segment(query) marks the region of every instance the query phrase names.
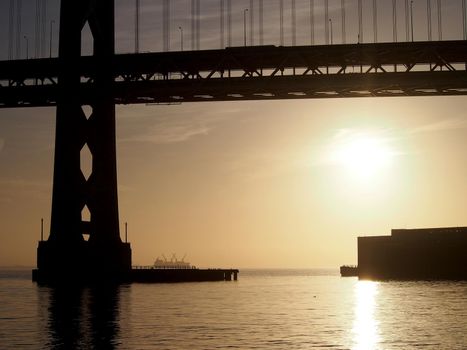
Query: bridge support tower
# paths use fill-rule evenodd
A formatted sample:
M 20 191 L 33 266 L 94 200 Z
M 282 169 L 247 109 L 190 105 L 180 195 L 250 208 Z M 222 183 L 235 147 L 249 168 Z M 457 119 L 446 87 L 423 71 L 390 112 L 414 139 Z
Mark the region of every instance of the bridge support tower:
M 117 182 L 115 118 L 115 105 L 112 93 L 113 76 L 112 69 L 115 42 L 114 35 L 114 0 L 86 0 L 74 1 L 62 0 L 60 14 L 59 62 L 60 70 L 58 83 L 60 92 L 56 113 L 56 133 L 51 225 L 49 240 L 39 242 L 37 254 L 37 268 L 32 276 L 39 281 L 54 281 L 68 279 L 125 279 L 131 271 L 131 251 L 130 244 L 121 242 L 119 228 Z M 82 81 L 80 66 L 82 29 L 88 22 L 93 38 L 93 54 L 96 62 L 91 79 L 95 87 L 91 97 L 83 98 L 80 88 Z M 92 173 L 86 178 L 81 168 L 82 152 L 87 146 L 92 156 Z M 89 218 L 85 218 L 86 211 L 90 213 Z

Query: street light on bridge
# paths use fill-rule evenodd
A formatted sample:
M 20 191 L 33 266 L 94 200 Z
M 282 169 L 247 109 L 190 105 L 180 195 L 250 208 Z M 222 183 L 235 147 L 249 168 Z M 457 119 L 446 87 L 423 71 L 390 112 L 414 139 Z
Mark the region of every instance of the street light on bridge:
M 178 28 L 180 32 L 180 39 L 181 51 L 185 50 L 184 49 L 184 39 L 183 28 L 179 26 Z
M 246 15 L 249 10 L 248 9 L 247 7 L 246 10 L 245 8 L 243 12 L 244 22 L 244 45 L 246 48 L 247 44 L 247 40 L 246 27 Z
M 49 40 L 50 38 L 49 43 L 49 58 L 53 57 L 52 56 L 52 46 L 53 30 L 53 25 L 55 22 L 56 21 L 52 20 L 50 22 L 50 35 Z

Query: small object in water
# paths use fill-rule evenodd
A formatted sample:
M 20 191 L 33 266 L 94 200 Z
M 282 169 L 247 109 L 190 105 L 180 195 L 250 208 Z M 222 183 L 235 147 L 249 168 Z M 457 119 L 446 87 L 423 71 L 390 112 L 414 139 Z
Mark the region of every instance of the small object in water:
M 358 266 L 352 265 L 344 265 L 340 267 L 340 271 L 341 277 L 357 277 L 358 275 Z

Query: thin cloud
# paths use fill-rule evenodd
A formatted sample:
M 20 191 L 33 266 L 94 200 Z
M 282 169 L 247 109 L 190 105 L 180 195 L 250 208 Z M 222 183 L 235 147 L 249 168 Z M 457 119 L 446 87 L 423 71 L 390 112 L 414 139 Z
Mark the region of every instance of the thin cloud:
M 467 128 L 467 118 L 452 118 L 437 122 L 428 124 L 412 129 L 409 133 L 410 134 L 426 133 L 430 132 L 445 131 L 463 129 Z
M 145 142 L 157 144 L 169 144 L 186 142 L 196 137 L 205 136 L 207 135 L 215 129 L 218 123 L 222 122 L 226 118 L 216 117 L 204 117 L 172 117 L 160 118 L 156 121 L 148 121 L 148 124 L 144 131 L 138 134 L 122 138 L 121 142 Z
M 275 152 L 274 153 L 252 154 L 244 155 L 240 157 L 234 157 L 226 162 L 226 172 L 230 174 L 235 174 L 235 176 L 242 179 L 247 182 L 262 180 L 270 178 L 279 177 L 307 167 L 306 163 L 303 159 L 303 154 L 298 154 L 292 155 L 288 152 L 281 153 Z
M 47 199 L 50 197 L 51 187 L 51 183 L 46 183 L 21 179 L 8 179 L 4 178 L 0 180 L 0 202 L 11 202 L 15 198 L 21 197 L 36 198 Z
M 146 142 L 150 142 L 158 144 L 166 144 L 183 142 L 200 135 L 206 135 L 213 129 L 210 126 L 196 123 L 193 124 L 188 122 L 180 121 L 175 123 L 161 123 L 153 127 L 148 134 L 138 136 L 133 139 L 135 141 Z
M 2 151 L 4 147 L 5 141 L 3 138 L 0 138 L 0 152 Z

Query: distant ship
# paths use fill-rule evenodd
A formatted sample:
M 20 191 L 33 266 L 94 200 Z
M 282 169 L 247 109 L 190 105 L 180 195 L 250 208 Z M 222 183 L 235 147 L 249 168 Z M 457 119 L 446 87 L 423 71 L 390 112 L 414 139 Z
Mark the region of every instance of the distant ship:
M 340 266 L 340 271 L 341 277 L 354 277 L 358 276 L 358 267 L 354 265 L 342 265 L 344 266 Z
M 155 269 L 189 269 L 196 268 L 193 266 L 188 262 L 184 261 L 186 255 L 180 260 L 178 260 L 175 254 L 171 254 L 173 255 L 169 261 L 162 253 L 162 260 L 159 256 L 155 261 L 153 265 Z

